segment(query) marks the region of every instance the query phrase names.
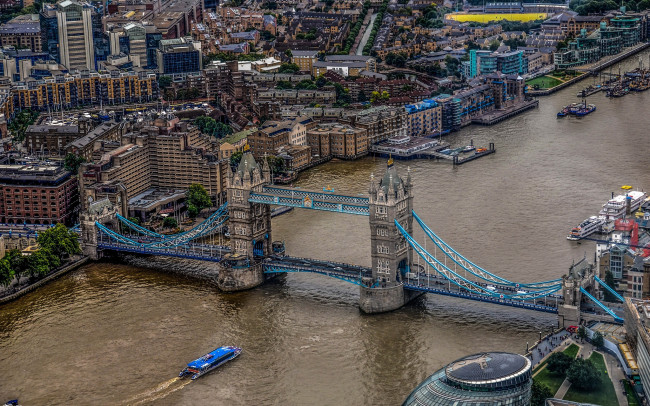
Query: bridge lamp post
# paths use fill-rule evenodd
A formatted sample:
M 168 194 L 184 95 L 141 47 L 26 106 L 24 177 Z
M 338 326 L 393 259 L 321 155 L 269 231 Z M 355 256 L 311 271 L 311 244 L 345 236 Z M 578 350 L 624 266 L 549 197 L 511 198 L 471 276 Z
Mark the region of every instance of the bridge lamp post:
M 539 335 L 539 340 L 541 343 L 542 337 L 542 333 L 540 330 Z

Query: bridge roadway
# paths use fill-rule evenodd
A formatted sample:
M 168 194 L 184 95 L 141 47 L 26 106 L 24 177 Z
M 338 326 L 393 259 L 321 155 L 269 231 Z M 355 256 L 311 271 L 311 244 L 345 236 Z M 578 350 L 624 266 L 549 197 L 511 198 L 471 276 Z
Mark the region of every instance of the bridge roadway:
M 249 198 L 249 202 L 310 209 L 369 216 L 369 198 L 361 196 L 349 196 L 326 192 L 318 192 L 302 190 L 297 188 L 289 188 L 274 186 L 264 186 L 262 192 L 252 192 Z
M 222 258 L 226 253 L 230 252 L 230 248 L 225 246 L 218 246 L 206 244 L 190 243 L 173 247 L 165 248 L 153 248 L 142 245 L 131 245 L 111 240 L 105 241 L 99 241 L 97 246 L 101 249 L 150 255 L 166 256 L 215 262 L 220 262 Z

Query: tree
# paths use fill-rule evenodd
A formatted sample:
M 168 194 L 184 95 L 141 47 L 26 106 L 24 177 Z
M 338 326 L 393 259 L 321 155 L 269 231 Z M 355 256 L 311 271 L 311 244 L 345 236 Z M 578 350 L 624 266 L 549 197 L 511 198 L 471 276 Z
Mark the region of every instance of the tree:
M 160 88 L 164 89 L 170 86 L 172 82 L 172 78 L 169 76 L 160 76 L 158 80 L 159 86 Z
M 212 135 L 213 135 L 218 138 L 222 138 L 233 133 L 233 131 L 232 127 L 226 124 L 220 122 L 216 122 L 213 131 Z
M 554 352 L 549 356 L 546 367 L 548 371 L 554 374 L 564 376 L 571 365 L 573 359 L 568 355 L 563 352 Z
M 138 217 L 128 217 L 128 220 L 135 224 L 140 225 L 141 225 L 140 220 Z
M 585 390 L 592 390 L 597 388 L 601 382 L 601 378 L 599 373 L 594 364 L 589 360 L 577 358 L 572 363 L 567 372 L 566 378 L 578 389 Z
M 40 247 L 51 251 L 54 255 L 60 259 L 70 255 L 76 254 L 81 252 L 77 234 L 69 230 L 61 223 L 44 231 L 39 234 L 37 240 Z
M 278 73 L 295 73 L 300 71 L 300 67 L 297 64 L 293 63 L 283 63 L 278 70 Z
M 26 267 L 25 272 L 29 274 L 30 278 L 33 279 L 37 276 L 41 276 L 47 274 L 50 269 L 50 265 L 48 261 L 48 254 L 44 253 L 48 250 L 42 248 L 37 251 L 32 253 L 26 257 Z
M 584 326 L 580 326 L 578 329 L 577 334 L 578 338 L 582 339 L 586 339 L 587 338 L 587 334 L 586 330 Z
M 267 161 L 271 170 L 273 174 L 283 173 L 285 170 L 285 163 L 284 159 L 281 158 L 273 155 L 269 155 L 268 157 L 267 155 Z
M 80 156 L 73 153 L 69 153 L 65 156 L 64 161 L 64 168 L 74 173 L 75 174 L 77 173 L 78 169 L 82 163 L 86 162 L 85 158 Z
M 357 101 L 361 103 L 369 101 L 366 95 L 363 91 L 358 92 Z
M 292 89 L 293 87 L 293 85 L 288 81 L 278 81 L 276 84 L 276 88 L 279 89 Z
M 615 285 L 615 282 L 613 273 L 609 270 L 607 270 L 605 276 L 605 284 L 611 288 L 614 289 Z M 604 300 L 607 302 L 615 302 L 616 298 L 613 293 L 611 293 L 608 289 L 604 289 Z
M 191 204 L 188 204 L 187 209 L 188 215 L 190 218 L 194 218 L 197 217 L 200 210 L 195 206 Z
M 2 258 L 0 261 L 0 285 L 7 287 L 11 283 L 14 278 L 14 273 L 10 265 L 8 260 Z
M 547 386 L 533 379 L 531 390 L 531 399 L 530 406 L 546 406 L 546 399 L 552 398 L 554 394 L 551 391 Z
M 234 153 L 233 153 L 230 158 L 230 163 L 232 167 L 236 167 L 242 159 L 243 153 L 244 152 L 238 151 Z
M 602 348 L 604 345 L 604 339 L 601 333 L 599 332 L 595 332 L 592 337 L 591 340 L 592 344 L 598 348 Z
M 197 183 L 191 185 L 186 193 L 186 197 L 188 204 L 188 212 L 190 206 L 196 207 L 197 213 L 204 208 L 209 207 L 213 204 L 212 203 L 207 191 L 201 184 L 195 184 Z
M 178 227 L 178 223 L 176 219 L 172 217 L 165 217 L 162 224 L 164 228 L 174 228 Z
M 494 40 L 490 43 L 489 48 L 491 51 L 495 51 L 499 48 L 500 44 L 501 43 L 497 40 Z
M 18 283 L 20 283 L 21 276 L 25 275 L 26 267 L 26 257 L 22 255 L 21 251 L 16 249 L 12 249 L 6 253 L 3 259 L 7 261 Z

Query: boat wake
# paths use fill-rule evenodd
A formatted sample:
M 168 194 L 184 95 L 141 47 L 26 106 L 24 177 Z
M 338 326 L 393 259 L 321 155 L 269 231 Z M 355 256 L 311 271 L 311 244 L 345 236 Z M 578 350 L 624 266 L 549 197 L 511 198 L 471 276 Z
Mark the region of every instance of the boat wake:
M 175 377 L 160 384 L 155 388 L 139 394 L 126 401 L 123 404 L 133 406 L 140 405 L 154 402 L 163 398 L 174 392 L 178 391 L 193 381 L 186 379 L 182 379 L 178 377 Z

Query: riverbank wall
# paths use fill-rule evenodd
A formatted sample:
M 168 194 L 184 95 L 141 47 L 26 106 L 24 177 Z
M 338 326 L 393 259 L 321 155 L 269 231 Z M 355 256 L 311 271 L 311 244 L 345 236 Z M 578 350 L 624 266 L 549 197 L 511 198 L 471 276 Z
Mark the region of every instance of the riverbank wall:
M 81 257 L 81 258 L 59 269 L 48 275 L 42 279 L 19 290 L 9 295 L 0 298 L 0 304 L 7 303 L 16 299 L 40 287 L 61 276 L 66 273 L 78 268 L 85 264 L 89 261 L 89 257 Z

